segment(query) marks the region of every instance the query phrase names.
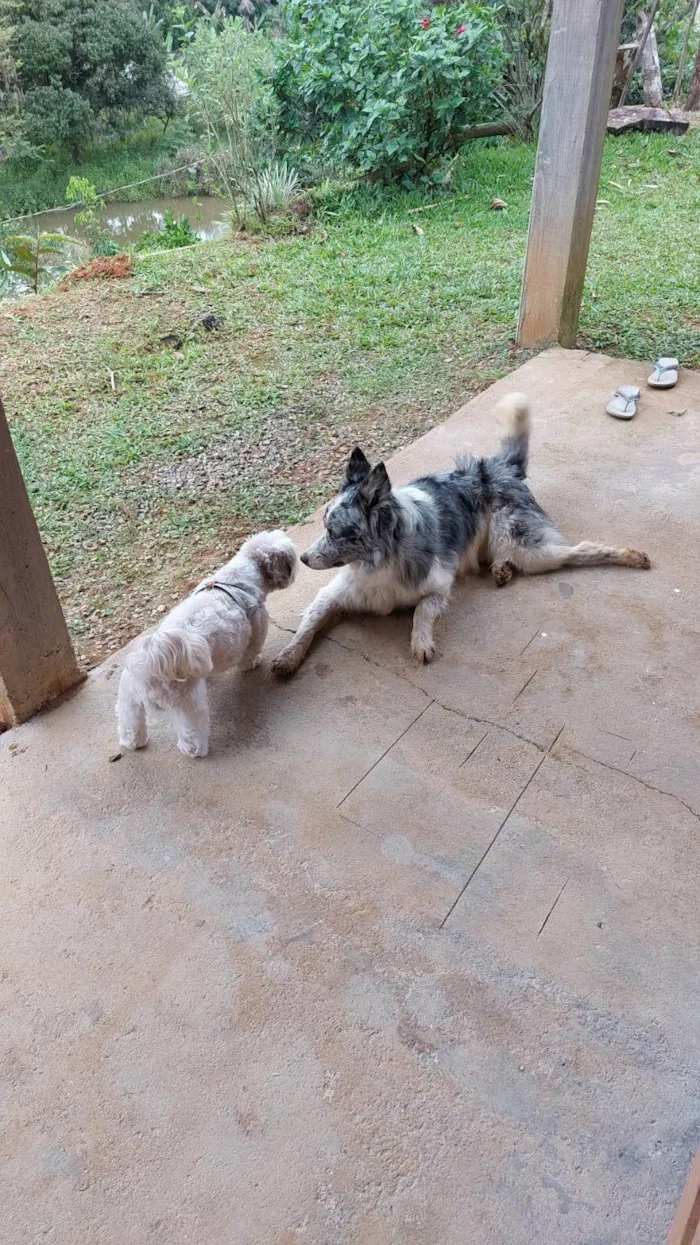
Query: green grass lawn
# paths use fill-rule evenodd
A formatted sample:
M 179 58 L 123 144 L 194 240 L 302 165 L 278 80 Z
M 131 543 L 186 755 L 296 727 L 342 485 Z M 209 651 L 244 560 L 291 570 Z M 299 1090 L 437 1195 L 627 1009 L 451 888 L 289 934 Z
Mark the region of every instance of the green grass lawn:
M 253 528 L 297 520 L 333 489 L 347 451 L 358 440 L 374 455 L 387 454 L 442 419 L 463 401 L 517 364 L 513 340 L 525 246 L 534 151 L 520 145 L 500 145 L 466 151 L 449 193 L 439 199 L 375 189 L 327 199 L 308 235 L 214 243 L 140 260 L 133 280 L 79 286 L 0 310 L 0 381 L 16 444 L 79 653 L 90 663 L 143 626 Z M 582 345 L 650 360 L 660 353 L 678 354 L 685 367 L 700 364 L 700 133 L 681 139 L 638 135 L 607 143 L 581 323 Z M 208 333 L 199 321 L 211 310 L 225 318 L 222 328 Z M 503 213 L 489 210 L 494 195 L 509 204 Z M 182 340 L 179 349 L 160 339 L 172 333 Z

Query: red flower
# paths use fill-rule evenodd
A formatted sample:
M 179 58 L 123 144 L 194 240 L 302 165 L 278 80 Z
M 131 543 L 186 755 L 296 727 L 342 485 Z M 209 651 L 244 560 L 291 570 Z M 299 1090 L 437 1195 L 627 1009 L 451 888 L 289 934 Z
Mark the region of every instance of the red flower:
M 430 26 L 430 18 L 426 16 L 422 18 L 422 27 L 424 30 L 428 30 Z
M 456 31 L 456 37 L 458 37 L 467 31 L 467 25 L 460 25 Z

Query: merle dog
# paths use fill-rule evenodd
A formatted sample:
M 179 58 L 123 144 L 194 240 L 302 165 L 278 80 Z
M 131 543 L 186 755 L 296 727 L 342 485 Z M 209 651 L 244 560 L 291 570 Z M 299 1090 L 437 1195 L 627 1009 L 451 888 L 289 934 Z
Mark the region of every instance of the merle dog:
M 530 429 L 530 405 L 524 395 L 512 394 L 500 403 L 512 427 L 498 454 L 490 458 L 461 457 L 453 470 L 418 478 L 406 486 L 393 489 L 383 462 L 372 468 L 359 447 L 350 455 L 344 487 L 325 509 L 323 534 L 301 558 L 311 569 L 344 568 L 318 594 L 304 614 L 294 638 L 276 657 L 272 667 L 278 675 L 291 675 L 302 663 L 316 634 L 330 622 L 347 613 L 365 612 L 386 615 L 398 608 L 415 606 L 410 650 L 418 661 L 429 662 L 435 654 L 434 623 L 445 611 L 455 577 L 487 564 L 498 587 L 508 583 L 516 570 L 531 575 L 570 566 L 617 565 L 646 569 L 651 565 L 647 554 L 631 549 L 619 549 L 588 541 L 569 546 L 525 485 Z

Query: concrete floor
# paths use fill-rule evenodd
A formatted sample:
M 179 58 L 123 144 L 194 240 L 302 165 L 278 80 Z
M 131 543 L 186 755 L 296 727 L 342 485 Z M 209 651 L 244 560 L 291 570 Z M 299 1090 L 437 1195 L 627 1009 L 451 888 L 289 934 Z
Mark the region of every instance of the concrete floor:
M 620 381 L 645 380 L 643 365 L 557 349 L 534 359 L 392 460 L 395 480 L 443 465 L 456 450 L 495 448 L 494 399 L 514 387 L 531 394 L 536 410 L 531 485 L 568 535 L 641 546 L 653 557 L 652 573 L 596 568 L 516 582 L 499 592 L 488 579 L 466 581 L 440 631 L 440 657 L 431 668 L 416 669 L 408 653 L 409 617 L 346 622 L 320 643 L 297 678 L 285 685 L 271 680 L 268 660 L 256 674 L 215 682 L 213 755 L 203 763 L 183 759 L 159 725 L 146 752 L 112 763 L 117 662 L 106 663 L 67 703 L 1 739 L 3 945 L 0 978 L 0 1197 L 5 1245 L 190 1245 L 660 1245 L 700 1138 L 698 550 L 700 546 L 700 377 L 685 375 L 671 394 L 644 392 L 638 418 L 628 425 L 605 417 L 604 403 Z M 268 659 L 324 577 L 305 571 L 292 591 L 276 596 Z

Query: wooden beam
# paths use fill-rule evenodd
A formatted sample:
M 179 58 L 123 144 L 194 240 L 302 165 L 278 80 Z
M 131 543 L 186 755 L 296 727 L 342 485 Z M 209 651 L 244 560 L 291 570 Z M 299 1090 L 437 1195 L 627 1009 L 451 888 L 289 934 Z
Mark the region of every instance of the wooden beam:
M 700 1245 L 700 1153 L 698 1153 L 693 1164 L 666 1241 L 666 1245 Z
M 518 329 L 518 344 L 528 347 L 559 342 L 566 347 L 575 345 L 612 85 L 624 0 L 554 0 L 524 275 Z
M 71 688 L 84 677 L 78 668 L 65 621 L 26 490 L 2 405 L 0 400 L 0 726 L 14 726 L 25 720 L 55 697 Z

